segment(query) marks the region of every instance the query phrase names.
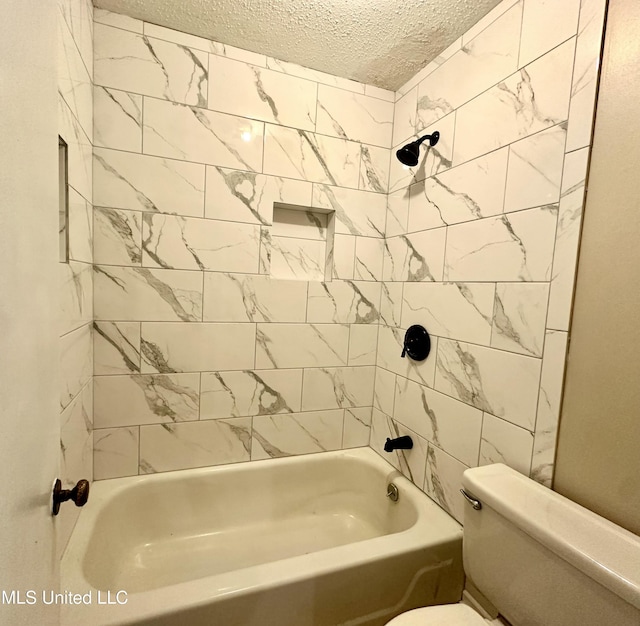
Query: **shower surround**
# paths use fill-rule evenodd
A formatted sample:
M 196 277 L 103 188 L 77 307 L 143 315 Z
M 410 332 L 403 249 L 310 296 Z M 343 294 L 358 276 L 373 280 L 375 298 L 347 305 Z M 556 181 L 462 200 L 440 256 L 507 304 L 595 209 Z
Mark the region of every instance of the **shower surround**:
M 594 109 L 605 6 L 605 0 L 546 2 L 542 0 L 505 1 L 397 92 L 394 120 L 393 150 L 415 137 L 438 130 L 441 136 L 436 147 L 425 152 L 419 167 L 406 170 L 396 159 L 391 161 L 383 285 L 371 446 L 380 452 L 386 436 L 413 434 L 414 448 L 406 458 L 397 456 L 393 462 L 460 521 L 464 502 L 459 490 L 464 469 L 477 465 L 501 461 L 547 485 L 551 483 L 574 278 Z M 426 326 L 433 336 L 432 357 L 418 366 L 397 358 L 405 328 L 417 322 Z
M 95 9 L 94 78 L 94 462 L 96 479 L 371 445 L 460 521 L 462 503 L 457 491 L 464 468 L 500 460 L 546 484 L 550 484 L 604 15 L 604 0 L 554 2 L 506 0 L 395 94 L 105 11 Z M 432 334 L 432 355 L 420 365 L 399 357 L 405 329 L 418 322 Z M 419 167 L 405 170 L 390 154 L 407 141 L 437 129 L 441 136 L 437 147 L 423 150 Z M 322 271 L 310 250 L 321 236 L 332 242 L 332 281 L 306 280 Z M 380 451 L 385 438 L 406 434 L 414 438 L 414 449 L 389 455 Z M 274 202 L 296 210 L 300 223 L 273 224 Z M 299 280 L 271 279 L 271 261 L 277 257 Z M 301 207 L 330 212 L 329 226 Z
M 123 16 L 95 10 L 94 155 L 95 477 L 105 478 L 251 460 L 368 445 L 373 396 L 383 256 L 387 185 L 395 94 L 318 73 Z M 325 273 L 311 249 L 323 237 L 336 260 L 331 281 L 306 280 Z M 274 202 L 295 209 L 284 222 L 273 226 Z M 294 280 L 272 279 L 270 264 L 287 267 Z M 326 228 L 320 218 L 327 212 L 332 216 Z

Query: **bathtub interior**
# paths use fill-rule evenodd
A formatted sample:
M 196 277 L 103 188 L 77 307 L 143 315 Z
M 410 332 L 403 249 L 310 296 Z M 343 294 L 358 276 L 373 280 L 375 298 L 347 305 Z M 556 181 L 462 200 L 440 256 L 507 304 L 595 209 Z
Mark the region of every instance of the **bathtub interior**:
M 401 532 L 413 526 L 418 517 L 415 500 L 402 496 L 396 504 L 386 497 L 389 474 L 373 463 L 343 454 L 339 456 L 313 455 L 296 464 L 279 464 L 268 461 L 245 465 L 176 472 L 135 479 L 122 479 L 122 485 L 97 512 L 82 564 L 84 578 L 96 589 L 126 589 L 131 593 L 153 589 Z

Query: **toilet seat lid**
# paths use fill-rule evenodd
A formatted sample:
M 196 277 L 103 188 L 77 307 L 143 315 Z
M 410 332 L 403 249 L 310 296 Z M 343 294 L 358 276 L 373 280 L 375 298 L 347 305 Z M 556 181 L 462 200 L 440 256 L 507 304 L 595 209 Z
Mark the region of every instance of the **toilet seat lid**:
M 487 626 L 488 622 L 479 614 L 467 605 L 459 603 L 455 604 L 428 607 L 411 610 L 400 615 L 388 622 L 386 626 Z

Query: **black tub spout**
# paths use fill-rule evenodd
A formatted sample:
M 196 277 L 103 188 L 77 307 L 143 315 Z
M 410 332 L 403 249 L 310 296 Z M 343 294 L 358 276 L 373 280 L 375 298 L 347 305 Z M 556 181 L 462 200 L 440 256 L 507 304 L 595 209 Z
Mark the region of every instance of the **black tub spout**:
M 383 448 L 387 452 L 391 452 L 397 449 L 412 449 L 413 445 L 412 437 L 408 436 L 403 436 L 393 439 L 387 438 Z

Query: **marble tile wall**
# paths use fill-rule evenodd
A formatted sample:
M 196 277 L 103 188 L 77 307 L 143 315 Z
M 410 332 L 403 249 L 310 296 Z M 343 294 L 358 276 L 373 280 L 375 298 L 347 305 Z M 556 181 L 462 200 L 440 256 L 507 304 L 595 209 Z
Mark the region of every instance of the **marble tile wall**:
M 438 130 L 442 135 L 436 147 L 422 150 L 419 167 L 407 168 L 391 158 L 374 397 L 370 444 L 461 522 L 464 508 L 459 491 L 462 472 L 468 467 L 501 461 L 549 486 L 551 482 L 581 216 L 583 206 L 605 6 L 604 0 L 505 0 L 397 92 L 392 133 L 393 150 L 416 137 Z M 432 353 L 424 363 L 414 363 L 400 357 L 403 334 L 411 324 L 423 324 L 432 335 Z M 381 450 L 386 437 L 410 434 L 416 443 L 411 451 L 389 455 Z
M 70 488 L 81 478 L 92 480 L 93 474 L 93 341 L 92 336 L 93 302 L 92 240 L 93 236 L 92 187 L 93 92 L 93 8 L 90 0 L 58 0 L 57 24 L 58 42 L 57 60 L 58 76 L 58 122 L 59 134 L 68 146 L 68 262 L 59 264 L 59 287 L 61 295 L 60 325 L 60 464 L 59 475 L 65 488 Z M 56 519 L 57 547 L 60 554 L 64 550 L 80 510 L 69 506 Z
M 387 196 L 395 94 L 98 9 L 94 11 L 94 287 L 94 469 L 98 479 L 368 445 L 375 380 Z

